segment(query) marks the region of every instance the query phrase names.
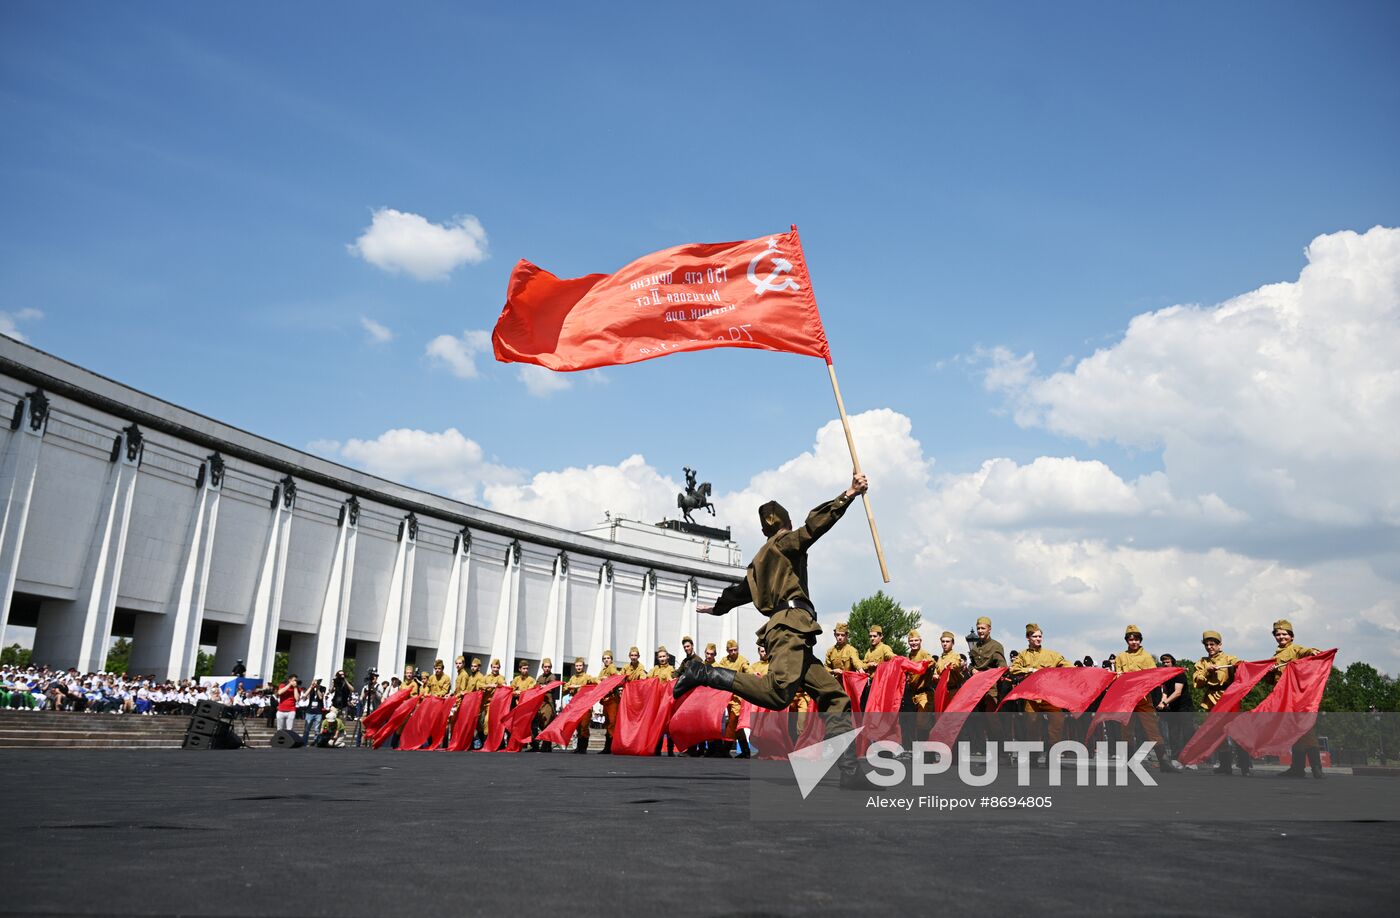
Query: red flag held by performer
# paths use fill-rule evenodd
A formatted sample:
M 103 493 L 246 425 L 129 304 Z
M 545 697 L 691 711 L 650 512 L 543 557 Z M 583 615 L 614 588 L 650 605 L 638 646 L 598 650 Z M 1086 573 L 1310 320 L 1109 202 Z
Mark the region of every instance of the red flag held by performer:
M 533 722 L 540 708 L 548 698 L 551 691 L 561 687 L 562 683 L 557 681 L 543 685 L 538 685 L 524 692 L 515 706 L 506 717 L 505 728 L 510 733 L 506 751 L 511 752 L 518 752 L 527 747 L 533 738 Z
M 422 698 L 417 708 L 405 726 L 400 742 L 400 750 L 436 749 L 442 742 L 446 733 L 447 719 L 450 713 L 452 702 L 450 697 L 427 696 Z
M 939 716 L 929 739 L 934 742 L 941 742 L 952 747 L 970 714 L 1006 671 L 1005 666 L 977 672 L 967 679 Z
M 482 689 L 464 694 L 461 698 L 453 723 L 452 735 L 448 747 L 449 751 L 457 752 L 470 750 L 476 731 L 484 693 Z
M 392 708 L 389 716 L 380 725 L 377 729 L 366 731 L 371 738 L 371 744 L 373 748 L 380 748 L 402 726 L 409 720 L 421 701 L 421 696 L 409 696 L 404 698 Z
M 593 706 L 624 681 L 625 675 L 616 675 L 604 679 L 599 683 L 588 686 L 578 691 L 572 700 L 536 738 L 541 742 L 550 742 L 566 747 L 582 722 L 591 715 Z
M 724 734 L 723 722 L 731 694 L 713 688 L 699 687 L 675 700 L 671 708 L 666 731 L 674 742 L 677 752 L 682 753 L 692 746 L 704 741 L 722 739 Z
M 1106 691 L 1090 724 L 1089 735 L 1093 737 L 1096 728 L 1103 722 L 1129 723 L 1137 703 L 1156 688 L 1183 672 L 1181 667 L 1156 667 L 1148 669 L 1119 674 Z
M 401 689 L 382 701 L 380 705 L 362 718 L 361 723 L 364 730 L 372 736 L 376 732 L 388 721 L 398 707 L 411 697 L 409 689 Z
M 1239 716 L 1239 708 L 1248 692 L 1274 668 L 1274 660 L 1259 661 L 1242 661 L 1234 665 L 1235 671 L 1233 680 L 1223 693 L 1213 709 L 1177 757 L 1182 764 L 1196 764 L 1208 758 L 1225 739 L 1226 731 L 1232 720 Z
M 999 711 L 1015 700 L 1039 700 L 1073 713 L 1083 713 L 1089 705 L 1114 679 L 1114 674 L 1098 668 L 1081 667 L 1077 668 L 1048 668 L 1034 671 L 1009 692 L 1000 705 Z
M 667 354 L 719 347 L 745 347 L 831 358 L 796 230 L 757 239 L 737 242 L 681 245 L 641 257 L 615 272 L 564 280 L 522 259 L 511 274 L 506 303 L 493 332 L 494 353 L 499 361 L 532 363 L 561 372 L 637 362 Z
M 486 737 L 483 745 L 476 751 L 493 752 L 500 751 L 505 736 L 505 720 L 510 710 L 513 691 L 508 684 L 495 687 L 489 697 L 486 726 Z
M 839 676 L 843 686 L 850 700 L 852 713 L 858 713 L 862 712 L 861 699 L 870 678 L 866 673 L 847 670 L 840 672 Z
M 624 683 L 612 749 L 615 755 L 653 755 L 664 731 L 671 700 L 671 682 L 654 678 L 646 678 Z
M 1295 743 L 1313 728 L 1337 650 L 1333 649 L 1287 663 L 1272 693 L 1251 711 L 1243 713 L 1227 725 L 1225 733 L 1254 757 L 1273 755 L 1282 756 L 1290 753 Z

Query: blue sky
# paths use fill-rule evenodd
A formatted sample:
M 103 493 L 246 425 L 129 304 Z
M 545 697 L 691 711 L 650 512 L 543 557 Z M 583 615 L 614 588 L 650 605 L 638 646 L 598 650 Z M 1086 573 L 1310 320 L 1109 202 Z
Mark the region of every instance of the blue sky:
M 848 4 L 411 4 L 194 5 L 14 2 L 0 5 L 0 176 L 7 205 L 0 220 L 0 314 L 35 346 L 180 404 L 294 446 L 373 441 L 388 430 L 459 431 L 484 449 L 485 461 L 522 475 L 620 463 L 634 453 L 672 480 L 687 463 L 737 499 L 756 477 L 806 451 L 835 411 L 820 361 L 744 351 L 710 351 L 609 370 L 543 398 L 528 391 L 512 368 L 478 357 L 479 377 L 463 380 L 425 354 L 429 340 L 493 325 L 513 262 L 525 257 L 563 276 L 611 270 L 644 253 L 683 242 L 747 238 L 799 224 L 849 410 L 888 409 L 906 419 L 935 475 L 972 474 L 995 457 L 1026 467 L 1040 457 L 1100 460 L 1123 482 L 1172 467 L 1160 443 L 1017 415 L 1018 395 L 988 384 L 992 348 L 1017 358 L 1033 351 L 1040 380 L 1122 340 L 1132 318 L 1177 304 L 1213 305 L 1271 283 L 1297 281 L 1314 237 L 1400 223 L 1398 8 L 1394 3 L 892 4 L 858 10 Z M 472 214 L 486 232 L 488 257 L 429 282 L 379 268 L 348 251 L 383 207 L 442 224 Z M 1212 531 L 1179 536 L 1177 546 L 1260 553 Z M 414 480 L 416 465 L 366 459 L 364 452 L 339 457 Z M 1394 536 L 1387 521 L 1356 557 Z M 835 584 L 842 601 L 876 584 Z M 392 340 L 374 341 L 363 318 L 389 329 Z M 933 574 L 910 592 L 940 592 Z

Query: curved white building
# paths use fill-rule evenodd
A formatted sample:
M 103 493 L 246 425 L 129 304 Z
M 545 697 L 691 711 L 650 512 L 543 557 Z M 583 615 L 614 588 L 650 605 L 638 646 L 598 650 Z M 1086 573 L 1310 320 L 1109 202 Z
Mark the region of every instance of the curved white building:
M 275 651 L 289 651 L 291 671 L 328 678 L 345 658 L 354 658 L 361 675 L 373 664 L 386 679 L 408 662 L 423 666 L 464 653 L 504 660 L 584 657 L 595 672 L 603 648 L 614 649 L 624 663 L 627 645 L 637 644 L 649 666 L 657 642 L 676 650 L 682 633 L 716 643 L 743 633 L 744 652 L 761 620 L 751 606 L 719 620 L 694 611 L 744 574 L 736 545 L 637 524 L 609 525 L 600 538 L 503 515 L 365 474 L 234 428 L 117 383 L 0 335 L 0 431 L 0 646 L 8 625 L 33 627 L 35 662 L 98 671 L 114 635 L 133 639 L 130 671 L 175 677 L 191 675 L 198 646 L 216 647 L 215 672 L 226 673 L 242 658 L 251 677 L 269 678 Z

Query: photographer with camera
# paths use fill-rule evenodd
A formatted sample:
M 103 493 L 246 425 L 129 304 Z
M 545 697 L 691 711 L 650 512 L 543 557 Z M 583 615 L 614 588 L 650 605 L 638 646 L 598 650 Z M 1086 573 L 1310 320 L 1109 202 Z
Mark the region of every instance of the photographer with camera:
M 299 689 L 299 680 L 297 674 L 291 674 L 287 681 L 278 686 L 276 693 L 277 700 L 275 722 L 276 730 L 292 730 L 294 726 Z
M 354 741 L 356 746 L 362 745 L 364 740 L 362 722 L 364 717 L 376 709 L 379 705 L 382 699 L 379 687 L 377 669 L 371 668 L 366 675 L 358 700 L 358 710 Z
M 325 715 L 327 693 L 320 678 L 314 678 L 312 684 L 303 695 L 304 708 L 303 742 L 309 746 L 314 744 Z
M 345 675 L 344 671 L 340 670 L 334 675 L 330 696 L 330 705 L 342 714 L 348 713 L 353 705 L 354 697 L 354 691 L 353 687 Z

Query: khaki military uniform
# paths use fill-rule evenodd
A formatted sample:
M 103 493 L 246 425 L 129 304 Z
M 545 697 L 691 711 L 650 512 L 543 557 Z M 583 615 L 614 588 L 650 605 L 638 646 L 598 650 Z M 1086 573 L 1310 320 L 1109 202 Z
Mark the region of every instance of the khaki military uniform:
M 735 740 L 741 708 L 740 699 L 735 695 L 731 695 L 728 704 L 728 716 L 722 738 L 727 741 Z M 729 670 L 739 673 L 747 673 L 751 671 L 747 659 L 739 653 L 733 660 L 726 656 L 719 659 L 713 666 Z
M 908 658 L 912 662 L 917 663 L 925 661 L 930 661 L 930 667 L 923 673 L 906 673 L 906 692 L 916 712 L 923 713 L 932 711 L 933 705 L 932 685 L 933 681 L 935 658 L 927 651 L 922 649 Z
M 658 678 L 667 681 L 671 680 L 675 678 L 675 668 L 667 664 L 658 664 L 651 669 L 645 676 L 647 678 Z
M 714 613 L 718 615 L 750 602 L 768 619 L 757 635 L 769 650 L 769 669 L 765 675 L 735 672 L 732 691 L 740 697 L 768 710 L 782 710 L 790 705 L 799 691 L 805 690 L 816 701 L 818 709 L 835 715 L 828 725 L 829 736 L 849 730 L 849 700 L 840 682 L 816 658 L 812 649 L 821 630 L 814 613 L 799 604 L 811 605 L 808 583 L 808 549 L 837 523 L 855 498 L 843 494 L 812 509 L 801 528 L 777 532 L 759 548 L 747 569 L 745 580 L 726 589 L 715 602 Z
M 1138 700 L 1132 716 L 1147 739 L 1154 743 L 1160 754 L 1162 739 L 1155 710 L 1149 694 Z M 1156 659 L 1140 646 L 1137 651 L 1133 652 L 1124 650 L 1117 653 L 1114 662 L 1115 673 L 1135 672 L 1157 668 Z
M 451 694 L 452 686 L 452 678 L 444 672 L 440 676 L 436 673 L 429 674 L 425 681 L 423 694 L 433 697 L 447 697 Z
M 1042 647 L 1040 650 L 1022 649 L 1010 665 L 1010 674 L 1014 677 L 1025 676 L 1040 669 L 1073 667 L 1060 653 Z M 1024 710 L 1029 713 L 1044 713 L 1050 715 L 1047 719 L 1047 735 L 1049 744 L 1053 745 L 1062 739 L 1064 724 L 1064 713 L 1062 709 L 1038 699 L 1027 699 L 1024 703 Z
M 545 693 L 543 702 L 537 711 L 534 721 L 534 732 L 537 734 L 551 723 L 557 713 L 554 703 L 554 691 Z M 551 672 L 547 675 L 542 675 L 536 683 L 536 687 L 561 683 L 560 675 Z
M 1317 654 L 1317 649 L 1305 646 L 1294 641 L 1276 650 L 1273 657 L 1277 668 L 1265 677 L 1265 681 L 1271 686 L 1276 684 L 1283 668 L 1292 661 Z M 1307 731 L 1294 745 L 1293 750 L 1295 766 L 1299 759 L 1299 754 L 1319 747 L 1315 725 Z M 1318 758 L 1318 768 L 1322 767 Z
M 536 685 L 536 681 L 533 677 L 516 675 L 512 680 L 510 684 L 516 702 L 522 694 Z
M 827 651 L 824 662 L 827 669 L 835 672 L 854 671 L 864 671 L 865 667 L 860 655 L 854 646 L 848 643 L 838 648 L 834 646 Z
M 1239 658 L 1222 651 L 1202 658 L 1194 665 L 1192 681 L 1200 696 L 1200 709 L 1209 712 L 1215 708 L 1225 691 L 1233 680 L 1235 672 L 1234 667 L 1240 662 Z M 1223 667 L 1212 672 L 1205 669 L 1208 664 Z
M 604 714 L 606 735 L 612 737 L 615 729 L 620 703 L 620 687 L 606 695 L 602 700 L 602 705 Z M 599 681 L 623 673 L 614 665 L 609 665 L 602 668 L 597 677 Z
M 966 678 L 962 659 L 956 651 L 951 651 L 938 657 L 932 669 L 932 681 L 936 683 L 948 671 L 948 683 L 947 696 L 950 700 Z
M 582 689 L 588 686 L 599 684 L 599 679 L 585 672 L 585 673 L 572 675 L 563 686 L 564 695 L 574 696 Z M 577 735 L 582 746 L 586 748 L 591 731 L 591 711 L 582 718 L 577 729 Z
M 872 671 L 881 663 L 895 658 L 897 654 L 882 640 L 865 653 L 862 669 L 866 671 Z

